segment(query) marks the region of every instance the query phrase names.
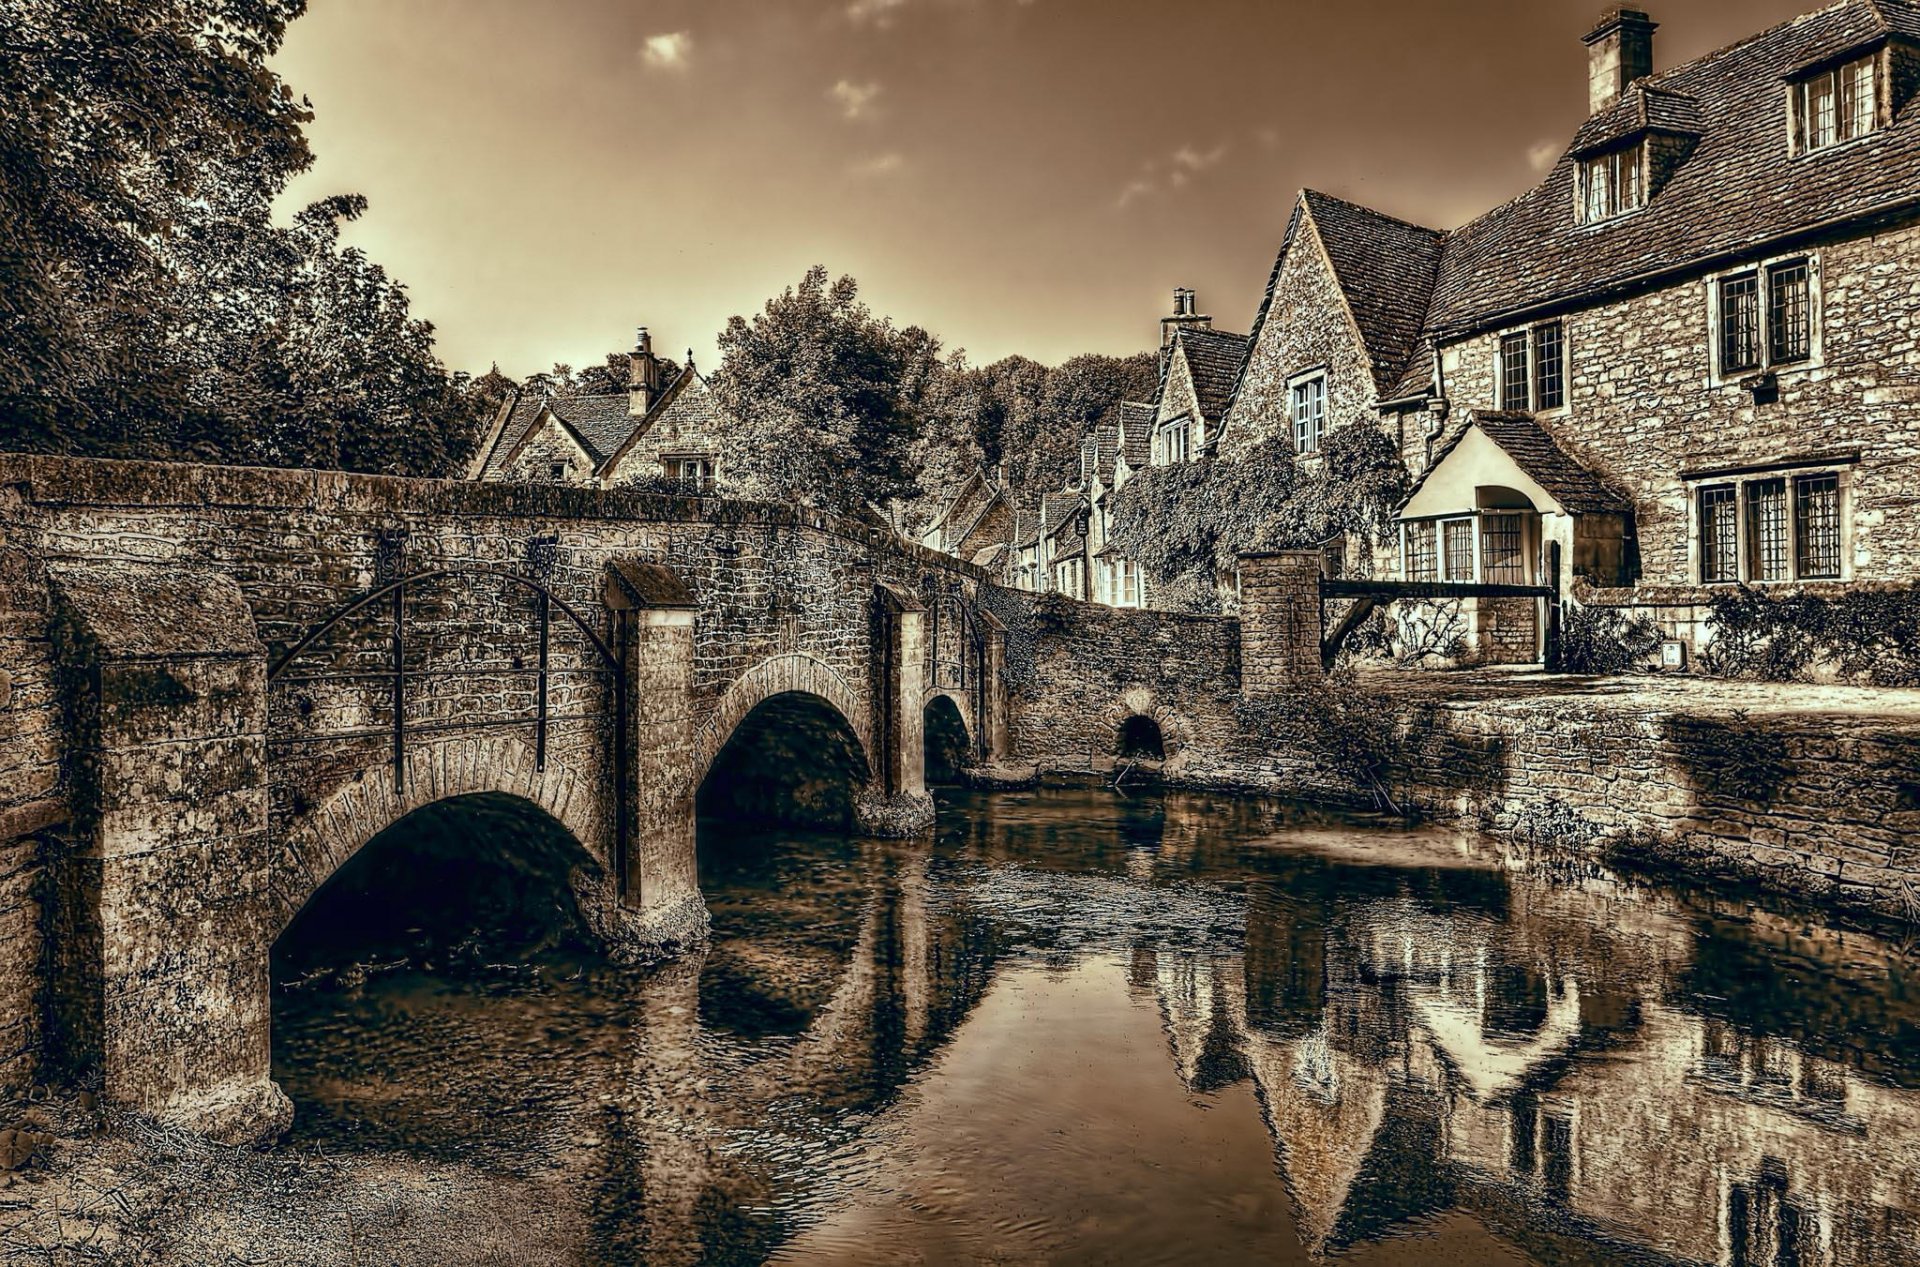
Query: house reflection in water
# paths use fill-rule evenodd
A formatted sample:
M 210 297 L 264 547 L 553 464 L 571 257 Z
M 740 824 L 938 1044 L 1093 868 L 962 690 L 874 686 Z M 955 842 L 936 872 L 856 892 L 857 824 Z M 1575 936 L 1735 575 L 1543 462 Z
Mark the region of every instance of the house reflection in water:
M 1705 1010 L 1715 1001 L 1690 989 L 1704 935 L 1699 914 L 1662 895 L 1594 878 L 1573 889 L 1526 873 L 1430 873 L 1425 893 L 1350 898 L 1326 883 L 1257 887 L 1249 910 L 1244 954 L 1140 951 L 1135 970 L 1150 962 L 1175 1068 L 1193 1092 L 1212 1090 L 1227 1070 L 1253 1079 L 1310 1250 L 1329 1251 L 1374 1237 L 1405 1218 L 1456 1207 L 1472 1211 L 1544 1258 L 1597 1238 L 1630 1257 L 1734 1265 L 1861 1265 L 1911 1262 L 1920 1240 L 1912 1195 L 1920 1191 L 1919 1068 L 1863 1074 L 1857 1066 L 1887 1063 L 1863 1052 L 1811 1052 L 1802 1043 Z

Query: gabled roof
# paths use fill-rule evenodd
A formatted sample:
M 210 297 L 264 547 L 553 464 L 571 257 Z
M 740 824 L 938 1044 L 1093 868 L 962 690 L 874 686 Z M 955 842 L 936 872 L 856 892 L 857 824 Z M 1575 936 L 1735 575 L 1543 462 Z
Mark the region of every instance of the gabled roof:
M 1574 194 L 1577 163 L 1569 150 L 1536 188 L 1449 234 L 1426 321 L 1428 330 L 1451 335 L 1499 325 L 1523 310 L 1579 300 L 1649 277 L 1706 266 L 1717 259 L 1755 254 L 1768 242 L 1840 220 L 1911 208 L 1920 203 L 1920 109 L 1912 99 L 1901 104 L 1891 124 L 1860 140 L 1799 158 L 1789 157 L 1785 84 L 1797 73 L 1885 40 L 1920 40 L 1920 9 L 1905 0 L 1848 0 L 1833 7 L 1798 18 L 1691 62 L 1648 77 L 1618 110 L 1698 130 L 1699 142 L 1640 210 L 1598 227 L 1576 224 Z
M 1153 425 L 1156 413 L 1154 405 L 1135 402 L 1122 402 L 1117 413 L 1120 432 L 1120 455 L 1131 469 L 1140 469 L 1150 463 Z
M 1301 195 L 1370 358 L 1377 389 L 1384 393 L 1396 383 L 1410 356 L 1419 345 L 1425 309 L 1440 262 L 1446 235 L 1313 190 L 1303 190 Z
M 516 388 L 503 421 L 497 426 L 492 444 L 477 473 L 476 478 L 495 478 L 499 476 L 509 455 L 516 450 L 548 401 L 545 397 Z
M 1604 150 L 1611 146 L 1651 132 L 1660 132 L 1682 136 L 1698 136 L 1702 131 L 1703 117 L 1699 101 L 1694 97 L 1646 83 L 1631 85 L 1615 105 L 1592 116 L 1575 134 L 1568 151 L 1577 157 Z
M 494 468 L 504 470 L 511 465 L 538 430 L 541 418 L 551 417 L 564 434 L 574 442 L 590 462 L 597 466 L 601 456 L 588 437 L 552 407 L 555 402 L 549 398 L 532 401 L 526 425 L 520 427 L 518 438 L 499 449 L 500 455 Z
M 1247 336 L 1207 329 L 1184 327 L 1175 333 L 1175 345 L 1184 355 L 1204 419 L 1210 423 L 1217 422 L 1226 411 L 1249 344 Z
M 644 417 L 636 421 L 629 418 L 629 428 L 598 465 L 600 474 L 610 472 L 634 444 L 666 423 L 671 413 L 675 428 L 715 429 L 727 420 L 689 356 L 686 363 L 652 403 Z M 611 397 L 587 397 L 582 399 L 593 401 L 615 399 Z M 625 401 L 628 397 L 623 393 L 618 399 Z
M 1519 469 L 1569 513 L 1624 512 L 1633 509 L 1631 500 L 1602 477 L 1565 452 L 1529 413 L 1505 411 L 1476 411 L 1463 423 L 1456 426 L 1434 455 L 1434 459 L 1413 485 L 1401 507 L 1409 506 L 1471 431 L 1477 430 L 1511 458 Z

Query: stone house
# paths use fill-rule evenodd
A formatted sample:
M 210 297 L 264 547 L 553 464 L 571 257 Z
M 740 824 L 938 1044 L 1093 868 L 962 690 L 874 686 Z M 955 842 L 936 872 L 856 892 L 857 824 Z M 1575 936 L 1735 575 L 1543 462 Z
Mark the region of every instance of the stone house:
M 647 328 L 640 327 L 630 359 L 630 384 L 628 392 L 559 397 L 517 390 L 501 407 L 470 471 L 470 478 L 587 485 L 598 487 L 659 483 L 696 492 L 710 491 L 717 477 L 719 439 L 729 421 L 689 353 L 685 366 L 664 386 Z
M 1216 450 L 1236 376 L 1245 355 L 1246 337 L 1212 329 L 1212 317 L 1197 313 L 1195 292 L 1183 287 L 1174 292 L 1174 312 L 1161 320 L 1162 333 L 1158 395 L 1156 399 L 1150 455 L 1151 464 L 1167 464 L 1192 460 Z
M 1296 202 L 1222 425 L 1223 453 L 1284 433 L 1307 462 L 1326 433 L 1356 423 L 1383 426 L 1397 441 L 1416 482 L 1400 514 L 1400 540 L 1371 559 L 1376 571 L 1412 579 L 1547 582 L 1555 559 L 1566 595 L 1651 615 L 1671 638 L 1698 644 L 1712 594 L 1738 585 L 1826 593 L 1880 583 L 1911 584 L 1920 563 L 1920 340 L 1915 330 L 1920 223 L 1920 8 L 1903 0 L 1845 0 L 1678 67 L 1654 72 L 1654 21 L 1635 9 L 1610 8 L 1586 38 L 1589 117 L 1536 187 L 1450 233 L 1422 228 L 1308 190 Z M 1530 660 L 1540 654 L 1541 620 L 1531 599 L 1469 603 L 1474 646 L 1488 658 Z
M 1007 490 L 1005 465 L 993 473 L 976 467 L 918 537 L 921 544 L 1001 573 L 1007 568 L 1016 536 L 1016 510 Z

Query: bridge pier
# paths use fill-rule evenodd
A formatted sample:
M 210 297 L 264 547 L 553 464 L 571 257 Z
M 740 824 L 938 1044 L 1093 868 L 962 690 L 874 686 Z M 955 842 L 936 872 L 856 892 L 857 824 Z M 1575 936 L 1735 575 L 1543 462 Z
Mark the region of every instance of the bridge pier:
M 873 782 L 855 799 L 854 828 L 862 836 L 909 837 L 930 830 L 935 819 L 934 806 L 925 784 L 924 700 L 926 684 L 925 610 L 918 600 L 903 590 L 884 583 L 876 587 L 872 722 Z
M 610 565 L 605 596 L 618 621 L 626 684 L 621 713 L 629 769 L 616 773 L 626 783 L 622 856 L 615 861 L 622 877 L 625 904 L 633 916 L 623 950 L 638 957 L 654 957 L 706 939 L 710 920 L 698 883 L 696 859 L 697 726 L 693 711 L 696 602 L 681 580 L 663 565 L 620 561 Z
M 271 1078 L 269 959 L 273 936 L 266 746 L 266 657 L 247 604 L 230 577 L 202 569 L 134 564 L 70 563 L 49 568 L 55 615 L 53 634 L 68 700 L 72 809 L 68 846 L 57 862 L 53 1026 L 58 1063 L 109 1101 L 232 1144 L 277 1136 L 291 1121 L 292 1105 Z

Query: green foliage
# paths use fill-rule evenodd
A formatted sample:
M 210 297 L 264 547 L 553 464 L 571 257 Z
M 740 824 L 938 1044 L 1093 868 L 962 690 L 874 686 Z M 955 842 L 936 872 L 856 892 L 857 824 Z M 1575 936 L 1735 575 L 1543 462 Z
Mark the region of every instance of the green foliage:
M 429 474 L 454 470 L 476 439 L 481 403 L 453 386 L 433 356 L 431 327 L 408 316 L 405 292 L 360 252 L 340 247 L 337 225 L 362 213 L 364 200 L 345 196 L 314 205 L 287 227 L 274 225 L 270 204 L 311 158 L 300 127 L 311 114 L 267 65 L 304 0 L 153 0 L 0 0 L 0 445 L 27 450 L 332 466 Z
M 1645 617 L 1624 615 L 1616 609 L 1568 604 L 1561 626 L 1561 660 L 1564 671 L 1577 674 L 1610 675 L 1622 673 L 1645 665 L 1658 649 L 1662 637 L 1659 628 Z
M 1272 436 L 1230 457 L 1151 467 L 1135 475 L 1114 498 L 1112 537 L 1120 549 L 1139 562 L 1154 591 L 1157 605 L 1190 610 L 1213 610 L 1221 578 L 1231 576 L 1240 552 L 1317 546 L 1341 532 L 1365 540 L 1385 540 L 1392 529 L 1392 514 L 1407 490 L 1407 475 L 1394 441 L 1378 428 L 1358 425 L 1342 428 L 1327 436 L 1317 463 L 1297 463 L 1288 440 Z
M 1712 675 L 1781 681 L 1805 679 L 1821 668 L 1841 678 L 1882 686 L 1920 686 L 1920 592 L 1912 589 L 1855 591 L 1833 598 L 1801 592 L 1776 598 L 1754 588 L 1743 586 L 1714 594 L 1709 615 L 1711 642 L 1698 658 L 1699 667 Z
M 736 315 L 719 338 L 723 362 L 712 382 L 716 395 L 738 422 L 723 438 L 719 469 L 734 490 L 749 496 L 797 500 L 842 514 L 869 515 L 877 507 L 916 496 L 913 443 L 921 431 L 930 384 L 941 369 L 938 340 L 917 326 L 900 329 L 859 302 L 857 283 L 849 276 L 830 282 L 825 267 L 813 266 L 798 285 L 771 299 L 751 322 Z

